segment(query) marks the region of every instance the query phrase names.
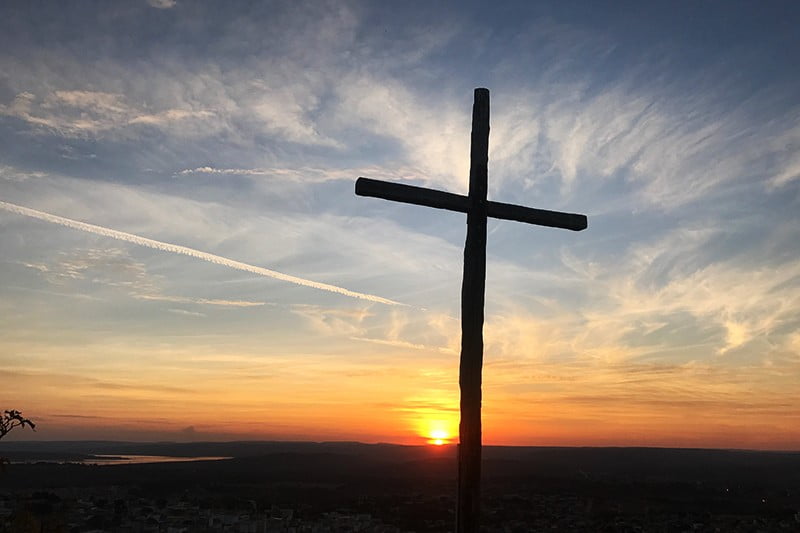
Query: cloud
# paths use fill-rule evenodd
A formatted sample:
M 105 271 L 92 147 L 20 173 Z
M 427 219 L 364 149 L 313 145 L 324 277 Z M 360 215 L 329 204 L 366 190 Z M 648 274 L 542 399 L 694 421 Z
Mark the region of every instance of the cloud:
M 115 133 L 132 126 L 143 125 L 165 129 L 172 129 L 172 134 L 181 131 L 190 135 L 193 127 L 198 127 L 201 123 L 210 121 L 215 117 L 212 112 L 202 109 L 186 109 L 174 108 L 151 112 L 143 108 L 130 105 L 122 94 L 83 90 L 57 90 L 46 94 L 41 103 L 34 94 L 27 92 L 18 93 L 10 105 L 0 105 L 0 114 L 15 117 L 25 121 L 32 125 L 69 137 L 94 137 L 109 133 Z
M 249 169 L 239 168 L 215 168 L 207 166 L 190 169 L 185 169 L 178 172 L 175 174 L 181 176 L 198 174 L 227 175 L 254 176 L 268 176 L 281 172 L 276 169 L 260 168 Z
M 389 167 L 397 164 L 413 169 L 412 177 L 426 184 L 434 184 L 456 193 L 466 192 L 468 176 L 469 154 L 469 104 L 461 106 L 456 105 L 457 100 L 448 102 L 443 95 L 428 96 L 411 90 L 399 81 L 389 77 L 381 78 L 354 72 L 337 85 L 338 91 L 334 120 L 343 128 L 357 127 L 373 138 L 387 138 L 401 147 L 402 151 L 395 160 L 383 165 Z
M 420 178 L 418 170 L 408 167 L 390 168 L 374 165 L 346 168 L 318 168 L 302 166 L 292 167 L 236 168 L 218 168 L 207 166 L 179 170 L 174 176 L 194 176 L 199 175 L 222 176 L 243 176 L 257 179 L 262 178 L 273 183 L 277 180 L 283 180 L 296 183 L 309 185 L 333 180 L 352 181 L 361 176 L 379 176 L 383 179 L 393 179 L 397 181 L 416 180 Z
M 673 312 L 686 311 L 698 319 L 716 324 L 726 332 L 726 343 L 717 349 L 723 353 L 740 346 L 759 336 L 766 336 L 796 321 L 793 310 L 800 304 L 800 286 L 792 282 L 800 277 L 800 260 L 776 262 L 768 250 L 769 243 L 761 243 L 767 250 L 757 253 L 758 245 L 750 250 L 753 258 L 762 257 L 752 265 L 745 263 L 738 256 L 725 260 L 704 255 L 703 250 L 720 238 L 717 231 L 688 232 L 679 229 L 652 245 L 634 247 L 629 278 L 616 280 L 609 295 L 621 304 L 620 318 L 653 314 L 665 315 Z M 653 273 L 664 267 L 670 268 L 661 279 L 653 277 Z M 710 262 L 705 265 L 695 263 L 700 257 Z
M 10 166 L 0 165 L 0 178 L 9 181 L 15 181 L 20 182 L 31 179 L 38 179 L 46 177 L 47 173 L 36 171 L 24 171 Z
M 344 309 L 325 307 L 314 305 L 304 305 L 296 304 L 291 306 L 291 312 L 306 319 L 318 333 L 329 335 L 355 335 L 362 331 L 364 321 L 371 316 L 371 312 L 367 309 Z
M 293 314 L 303 317 L 316 334 L 384 346 L 450 356 L 458 353 L 459 340 L 458 333 L 458 320 L 438 312 L 408 307 L 353 309 L 332 308 L 314 305 L 301 305 L 295 304 L 289 307 Z
M 220 265 L 320 290 L 332 292 L 346 296 L 389 305 L 403 305 L 398 302 L 377 296 L 353 291 L 336 286 L 300 278 L 233 260 L 216 255 L 186 247 L 154 240 L 119 231 L 61 217 L 6 202 L 0 200 L 0 208 L 13 213 L 34 218 L 59 225 L 124 241 L 162 251 L 185 255 Z
M 193 394 L 195 390 L 176 386 L 172 383 L 162 384 L 152 380 L 145 382 L 139 382 L 132 380 L 130 376 L 123 373 L 114 377 L 115 381 L 109 381 L 107 376 L 103 379 L 80 374 L 77 369 L 73 369 L 69 374 L 61 373 L 56 370 L 28 370 L 29 366 L 19 368 L 11 366 L 5 373 L 14 380 L 16 390 L 20 391 L 28 387 L 38 389 L 49 386 L 55 386 L 60 389 L 71 387 L 80 393 L 70 398 L 70 403 L 75 403 L 80 407 L 86 407 L 79 401 L 83 394 L 100 391 L 116 391 L 121 395 L 131 394 L 136 396 L 140 393 Z M 88 418 L 93 415 L 92 410 L 82 417 Z M 76 413 L 84 410 L 80 408 L 75 410 Z
M 184 169 L 174 175 L 179 176 L 204 175 L 229 176 L 243 176 L 255 178 L 262 178 L 272 180 L 286 180 L 291 182 L 309 184 L 318 183 L 331 180 L 353 180 L 354 176 L 358 176 L 358 171 L 354 169 L 346 169 L 342 170 L 305 167 L 285 168 L 278 167 L 268 168 L 217 168 L 205 166 L 191 169 Z
M 419 415 L 428 415 L 446 413 L 455 413 L 459 411 L 456 401 L 452 399 L 443 399 L 423 397 L 407 398 L 393 410 L 407 412 Z
M 757 181 L 765 188 L 784 184 L 796 178 L 798 161 L 795 155 L 800 145 L 792 113 L 761 122 L 752 120 L 754 112 L 769 118 L 787 97 L 766 93 L 731 109 L 729 102 L 736 96 L 702 90 L 708 81 L 700 77 L 685 79 L 662 85 L 641 81 L 634 72 L 606 85 L 590 89 L 588 79 L 569 83 L 545 79 L 530 88 L 513 88 L 498 102 L 492 130 L 490 159 L 496 176 L 495 189 L 512 180 L 541 190 L 548 181 L 557 183 L 563 196 L 575 197 L 583 187 L 595 192 L 603 183 L 623 182 L 628 190 L 650 205 L 669 210 L 719 194 L 725 187 Z M 557 94 L 548 85 L 562 86 Z M 697 85 L 687 94 L 692 83 Z
M 155 8 L 162 9 L 169 9 L 175 7 L 177 3 L 176 0 L 147 0 L 147 4 Z
M 641 357 L 658 357 L 676 360 L 704 359 L 715 354 L 728 354 L 753 342 L 782 338 L 787 328 L 797 327 L 796 309 L 800 302 L 800 260 L 779 258 L 780 250 L 791 242 L 788 235 L 779 240 L 763 239 L 760 245 L 751 245 L 746 257 L 735 255 L 726 257 L 719 252 L 723 238 L 734 239 L 735 232 L 726 237 L 720 228 L 693 230 L 677 228 L 648 243 L 632 243 L 626 253 L 612 255 L 594 262 L 593 268 L 575 272 L 582 301 L 578 311 L 556 307 L 548 307 L 549 316 L 520 309 L 509 311 L 511 322 L 496 325 L 502 354 L 525 351 L 524 345 L 536 346 L 544 354 L 572 354 L 612 362 Z M 749 358 L 760 360 L 767 355 L 756 350 Z
M 41 272 L 48 281 L 55 284 L 60 284 L 68 280 L 85 280 L 109 286 L 123 287 L 134 294 L 156 292 L 157 287 L 147 274 L 144 264 L 131 260 L 126 251 L 118 248 L 92 249 L 77 249 L 70 253 L 60 253 L 57 262 L 49 267 L 38 265 L 33 267 Z
M 171 308 L 167 310 L 172 313 L 185 316 L 200 317 L 206 317 L 207 315 L 198 312 L 190 311 L 182 309 L 177 309 Z
M 57 418 L 85 419 L 97 419 L 108 418 L 95 415 L 88 415 L 66 414 L 50 414 L 49 416 Z
M 272 305 L 265 302 L 250 301 L 242 300 L 228 300 L 184 297 L 159 294 L 139 294 L 134 297 L 144 300 L 160 301 L 178 303 L 186 303 L 227 307 L 258 307 L 268 305 Z
M 158 279 L 148 274 L 144 264 L 132 260 L 125 250 L 117 248 L 106 248 L 102 249 L 77 249 L 70 252 L 60 252 L 54 264 L 20 262 L 21 265 L 37 271 L 49 282 L 56 285 L 63 285 L 67 282 L 84 280 L 110 287 L 123 287 L 131 297 L 142 300 L 236 308 L 259 307 L 272 304 L 257 301 L 204 298 L 167 295 L 162 293 L 159 286 Z
M 151 138 L 154 127 L 168 135 L 167 143 L 177 146 L 176 140 L 221 137 L 224 144 L 264 148 L 265 137 L 271 144 L 297 144 L 332 149 L 344 146 L 334 131 L 327 131 L 324 114 L 329 87 L 341 74 L 340 54 L 352 45 L 358 21 L 348 5 L 314 5 L 314 17 L 305 16 L 306 9 L 291 5 L 250 5 L 251 15 L 205 5 L 180 20 L 163 20 L 165 33 L 172 35 L 185 31 L 184 23 L 196 24 L 201 34 L 211 42 L 210 54 L 192 57 L 163 54 L 163 48 L 155 44 L 159 39 L 142 41 L 141 24 L 118 30 L 130 37 L 129 47 L 116 49 L 114 39 L 95 42 L 97 35 L 82 31 L 78 49 L 91 49 L 98 55 L 89 67 L 83 56 L 60 42 L 43 48 L 27 48 L 25 56 L 0 56 L 0 69 L 16 73 L 5 88 L 17 96 L 9 103 L 0 100 L 0 114 L 21 119 L 41 133 L 54 133 L 71 138 L 94 138 L 133 141 Z M 245 45 L 248 57 L 231 60 L 232 55 L 222 49 L 238 54 Z M 143 61 L 128 62 L 132 48 Z M 173 7 L 175 2 L 160 2 L 156 7 Z M 253 38 L 262 44 L 252 47 Z M 129 21 L 115 20 L 123 26 Z
M 354 340 L 404 349 L 408 349 L 426 351 L 435 351 L 446 354 L 454 354 L 459 353 L 452 349 L 447 347 L 442 347 L 430 346 L 398 340 L 392 340 L 376 338 L 358 337 L 349 337 Z
M 777 169 L 770 181 L 770 185 L 775 188 L 780 188 L 796 180 L 800 179 L 800 127 L 796 126 L 780 135 L 774 136 L 770 141 L 770 152 L 775 155 Z M 800 123 L 800 112 L 794 117 L 796 123 Z
M 319 97 L 314 90 L 316 83 L 298 83 L 293 80 L 286 80 L 288 84 L 277 84 L 274 80 L 256 79 L 248 81 L 252 91 L 240 100 L 240 105 L 246 109 L 248 119 L 255 125 L 256 129 L 290 142 L 312 145 L 335 147 L 342 147 L 341 143 L 334 138 L 323 134 L 309 113 L 319 106 Z
M 131 65 L 112 53 L 103 54 L 93 69 L 66 48 L 22 62 L 7 57 L 4 70 L 17 73 L 9 85 L 17 97 L 0 112 L 67 136 L 116 135 L 142 140 L 152 136 L 141 126 L 156 127 L 167 134 L 166 145 L 188 151 L 181 140 L 206 138 L 242 149 L 247 160 L 240 170 L 229 164 L 243 154 L 220 153 L 205 146 L 197 150 L 204 160 L 193 172 L 219 167 L 220 173 L 258 176 L 296 167 L 313 182 L 324 178 L 299 162 L 297 152 L 285 145 L 298 144 L 310 148 L 299 158 L 325 160 L 359 159 L 371 166 L 408 169 L 403 177 L 461 192 L 466 188 L 469 142 L 469 93 L 455 76 L 441 76 L 455 68 L 429 59 L 467 35 L 456 21 L 423 31 L 409 31 L 400 44 L 366 28 L 370 11 L 352 5 L 319 7 L 318 20 L 302 16 L 303 9 L 270 9 L 272 30 L 266 39 L 258 17 L 266 13 L 254 6 L 251 16 L 222 15 L 212 51 L 227 50 L 225 54 L 171 57 Z M 617 45 L 610 38 L 579 27 L 539 20 L 509 37 L 521 54 L 502 61 L 486 76 L 497 85 L 492 119 L 492 190 L 540 187 L 543 182 L 556 181 L 565 196 L 583 190 L 594 193 L 601 183 L 624 183 L 650 204 L 669 210 L 705 197 L 727 185 L 753 179 L 779 186 L 797 179 L 796 106 L 783 116 L 775 113 L 795 92 L 770 89 L 738 102 L 734 69 L 722 62 L 708 65 L 714 76 L 690 70 L 670 78 L 645 50 L 631 59 L 624 70 L 597 83 L 597 71 L 582 62 L 604 64 Z M 398 74 L 397 67 L 417 64 L 427 58 L 425 76 L 439 75 L 436 89 Z M 525 64 L 541 64 L 535 81 L 514 75 Z M 229 57 L 248 42 L 261 43 L 235 63 Z

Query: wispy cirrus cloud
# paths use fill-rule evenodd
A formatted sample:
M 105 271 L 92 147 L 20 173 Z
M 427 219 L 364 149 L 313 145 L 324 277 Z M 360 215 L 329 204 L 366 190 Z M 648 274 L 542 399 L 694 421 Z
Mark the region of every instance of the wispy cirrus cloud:
M 185 297 L 160 294 L 138 294 L 134 297 L 144 300 L 148 300 L 178 303 L 182 303 L 228 307 L 236 307 L 240 308 L 255 307 L 270 305 L 266 302 L 240 300 L 231 300 Z
M 208 315 L 198 312 L 194 311 L 190 311 L 183 309 L 179 309 L 171 308 L 167 310 L 172 313 L 185 316 L 198 317 L 205 317 Z
M 69 252 L 60 252 L 57 257 L 51 264 L 39 263 L 20 263 L 26 267 L 38 271 L 46 281 L 55 285 L 64 286 L 69 282 L 84 281 L 105 286 L 121 288 L 131 297 L 142 300 L 236 308 L 258 307 L 270 305 L 266 302 L 190 297 L 163 294 L 159 283 L 160 277 L 149 274 L 144 263 L 134 261 L 125 250 L 118 248 L 104 248 L 100 249 L 76 249 Z M 73 286 L 65 289 L 75 291 L 81 290 Z
M 790 87 L 778 95 L 765 92 L 762 98 L 755 96 L 734 109 L 707 91 L 699 91 L 691 96 L 679 93 L 688 81 L 670 86 L 643 84 L 638 80 L 624 78 L 615 84 L 593 89 L 578 81 L 556 96 L 547 91 L 545 84 L 510 95 L 496 116 L 492 136 L 492 159 L 502 181 L 513 180 L 524 187 L 539 189 L 550 180 L 558 184 L 562 195 L 576 196 L 582 186 L 596 192 L 600 183 L 625 182 L 627 196 L 632 192 L 650 205 L 667 211 L 725 193 L 725 188 L 758 183 L 764 190 L 785 184 L 797 177 L 795 156 L 799 148 L 795 114 L 767 119 L 790 100 Z M 753 115 L 764 116 L 763 121 L 753 120 Z M 708 83 L 699 77 L 696 84 Z
M 800 303 L 800 260 L 776 260 L 767 241 L 759 259 L 755 250 L 750 264 L 742 264 L 742 258 L 736 257 L 721 260 L 704 257 L 703 249 L 712 246 L 721 236 L 718 230 L 693 232 L 679 229 L 655 244 L 637 247 L 632 250 L 631 267 L 627 277 L 615 280 L 609 287 L 609 296 L 621 305 L 617 312 L 620 321 L 631 323 L 632 316 L 665 316 L 677 312 L 688 312 L 698 320 L 719 326 L 726 332 L 724 345 L 717 344 L 718 352 L 725 353 L 759 337 L 765 339 L 787 327 L 792 327 L 798 321 L 794 311 Z
M 30 179 L 34 179 L 46 177 L 48 173 L 37 171 L 27 171 L 5 165 L 0 165 L 0 179 L 11 181 L 16 181 L 21 182 Z
M 189 133 L 202 122 L 208 122 L 214 113 L 206 110 L 180 109 L 166 109 L 155 112 L 149 112 L 143 108 L 138 108 L 128 103 L 122 94 L 81 90 L 57 90 L 45 95 L 41 101 L 31 92 L 23 92 L 16 95 L 11 103 L 7 105 L 0 104 L 0 114 L 21 119 L 35 127 L 39 127 L 69 137 L 95 137 L 106 134 L 119 134 L 127 128 L 138 125 L 143 125 L 167 129 L 178 123 L 183 123 L 179 130 Z
M 403 349 L 407 349 L 423 351 L 434 351 L 446 354 L 455 354 L 458 352 L 452 348 L 446 347 L 430 346 L 399 340 L 394 340 L 377 338 L 359 337 L 349 337 L 353 340 L 381 345 Z
M 328 181 L 337 180 L 352 182 L 358 177 L 379 176 L 383 179 L 393 179 L 401 181 L 420 180 L 422 175 L 419 170 L 411 167 L 389 168 L 383 166 L 372 165 L 359 167 L 345 168 L 320 168 L 300 166 L 292 167 L 235 168 L 218 168 L 207 166 L 179 170 L 174 176 L 242 176 L 257 179 L 267 179 L 277 181 L 285 180 L 290 182 L 309 185 Z
M 162 9 L 171 9 L 177 5 L 177 0 L 147 0 L 147 4 L 155 8 Z

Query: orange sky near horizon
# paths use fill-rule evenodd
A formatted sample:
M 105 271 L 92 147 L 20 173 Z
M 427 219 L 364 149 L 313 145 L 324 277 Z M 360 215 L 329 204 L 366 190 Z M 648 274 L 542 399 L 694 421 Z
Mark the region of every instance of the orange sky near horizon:
M 397 347 L 398 355 L 387 360 L 370 361 L 369 348 L 358 364 L 332 356 L 318 357 L 300 364 L 286 357 L 265 366 L 247 355 L 216 357 L 185 353 L 159 354 L 159 360 L 174 360 L 174 367 L 160 366 L 158 374 L 148 372 L 134 354 L 114 356 L 116 361 L 129 361 L 101 380 L 75 374 L 11 373 L 6 392 L 38 426 L 36 433 L 19 430 L 7 438 L 15 440 L 64 440 L 81 439 L 202 441 L 207 440 L 340 440 L 420 445 L 439 438 L 450 444 L 458 441 L 457 354 L 440 352 L 402 353 L 408 349 Z M 714 388 L 713 395 L 702 384 L 713 372 L 708 368 L 608 367 L 584 375 L 563 364 L 512 363 L 493 358 L 490 342 L 484 374 L 483 442 L 488 445 L 578 446 L 639 446 L 768 449 L 797 449 L 797 413 L 770 405 L 770 397 L 762 395 L 759 404 L 738 396 L 757 381 L 736 379 Z M 776 403 L 792 392 L 793 382 L 785 379 L 786 392 L 773 391 Z

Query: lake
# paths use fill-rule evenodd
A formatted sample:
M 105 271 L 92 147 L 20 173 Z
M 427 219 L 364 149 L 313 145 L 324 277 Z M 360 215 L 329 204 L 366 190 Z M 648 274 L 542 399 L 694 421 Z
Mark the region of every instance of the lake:
M 82 464 L 104 466 L 131 464 L 160 463 L 179 462 L 209 461 L 231 459 L 231 457 L 220 457 L 212 456 L 190 457 L 158 456 L 152 455 L 93 455 L 92 457 L 81 461 Z

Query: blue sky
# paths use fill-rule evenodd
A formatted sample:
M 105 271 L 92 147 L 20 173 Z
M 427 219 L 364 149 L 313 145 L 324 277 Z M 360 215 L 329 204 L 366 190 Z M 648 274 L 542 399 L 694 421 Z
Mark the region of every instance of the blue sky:
M 252 2 L 7 2 L 0 12 L 0 258 L 0 362 L 10 377 L 0 402 L 41 422 L 38 437 L 247 438 L 339 438 L 406 442 L 432 419 L 452 425 L 457 398 L 458 322 L 464 216 L 354 196 L 354 179 L 365 176 L 466 193 L 472 90 L 488 86 L 492 100 L 489 176 L 491 199 L 589 215 L 589 230 L 574 233 L 493 220 L 489 225 L 485 392 L 486 437 L 489 442 L 523 444 L 640 444 L 799 448 L 800 333 L 800 79 L 797 72 L 800 11 L 792 2 L 548 2 L 532 3 Z M 52 215 L 405 304 L 389 305 L 285 281 L 60 223 Z M 236 415 L 225 428 L 207 424 L 204 410 L 218 401 Z

